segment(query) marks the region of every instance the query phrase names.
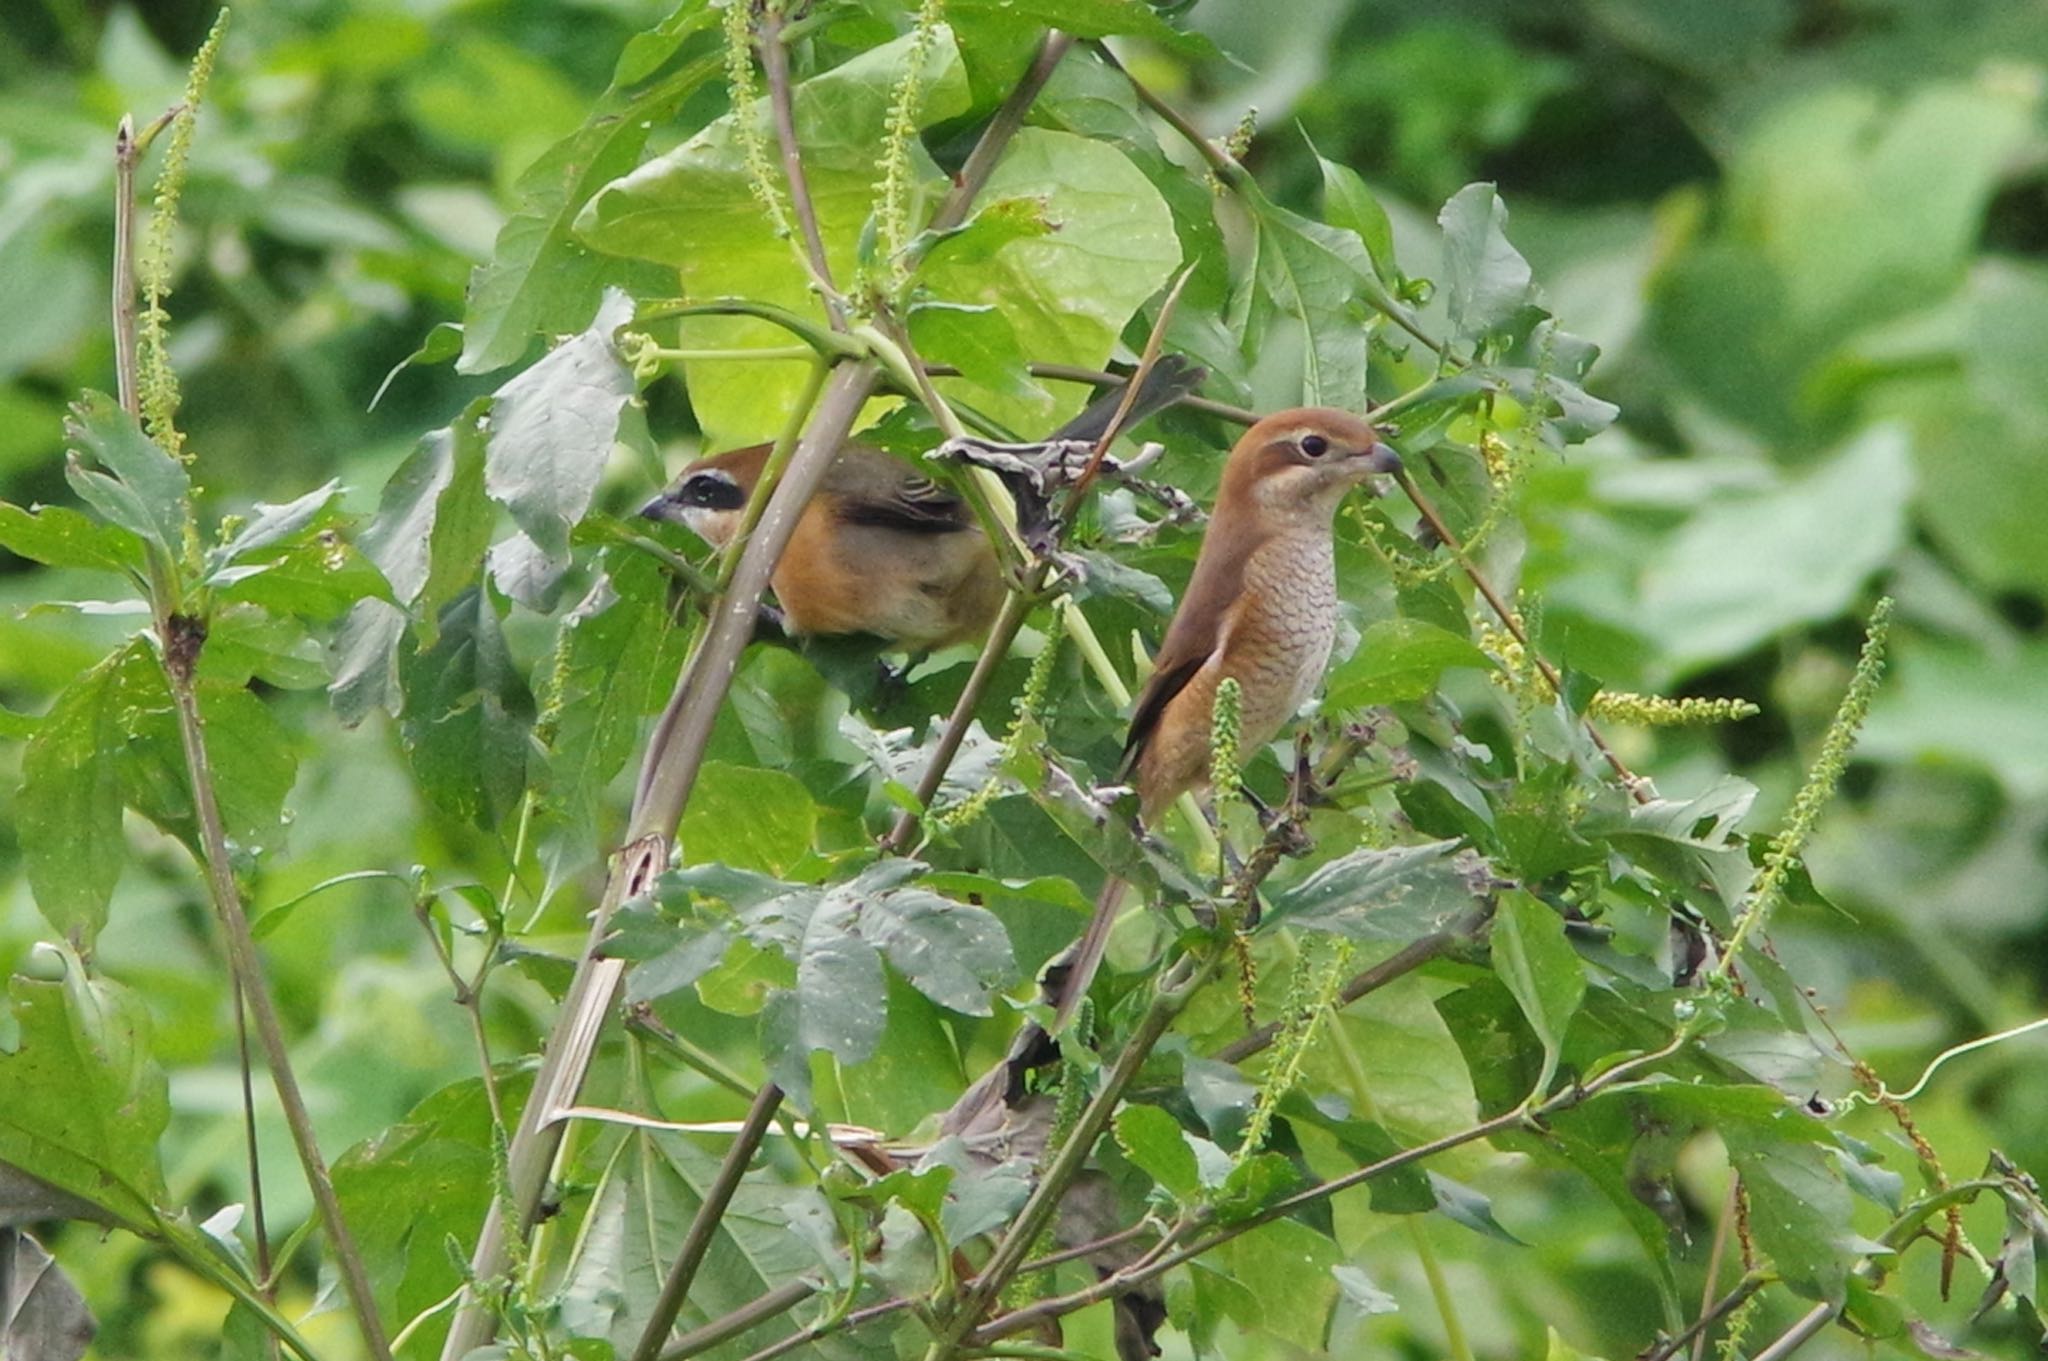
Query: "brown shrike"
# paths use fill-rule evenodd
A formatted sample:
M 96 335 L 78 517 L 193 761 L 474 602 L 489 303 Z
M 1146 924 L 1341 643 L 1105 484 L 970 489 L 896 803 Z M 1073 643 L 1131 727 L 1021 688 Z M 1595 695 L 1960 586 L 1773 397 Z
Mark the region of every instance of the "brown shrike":
M 1219 683 L 1228 676 L 1241 687 L 1240 747 L 1249 753 L 1273 740 L 1315 689 L 1326 668 L 1337 628 L 1337 595 L 1334 570 L 1334 513 L 1348 489 L 1401 466 L 1364 419 L 1331 408 L 1297 408 L 1267 416 L 1248 429 L 1232 449 L 1192 577 L 1154 660 L 1153 672 L 1137 699 L 1119 775 L 1137 787 L 1141 821 L 1150 824 L 1184 792 L 1207 786 L 1214 700 Z M 1105 887 L 1058 990 L 1057 1020 L 1064 1025 L 1084 996 L 1102 957 L 1125 885 L 1114 878 Z
M 1008 591 L 990 543 L 965 500 L 919 472 L 908 462 L 867 445 L 849 444 L 839 455 L 803 514 L 771 580 L 788 631 L 796 635 L 871 634 L 913 653 L 974 640 L 986 633 Z M 728 451 L 692 462 L 675 482 L 640 509 L 649 518 L 684 524 L 713 546 L 724 546 L 738 530 L 743 509 L 762 474 L 771 446 L 763 444 Z M 1171 356 L 1155 366 L 1124 419 L 1127 426 L 1180 399 L 1196 388 L 1206 371 Z M 1107 391 L 1051 438 L 1094 441 L 1107 429 L 1123 399 L 1123 388 Z

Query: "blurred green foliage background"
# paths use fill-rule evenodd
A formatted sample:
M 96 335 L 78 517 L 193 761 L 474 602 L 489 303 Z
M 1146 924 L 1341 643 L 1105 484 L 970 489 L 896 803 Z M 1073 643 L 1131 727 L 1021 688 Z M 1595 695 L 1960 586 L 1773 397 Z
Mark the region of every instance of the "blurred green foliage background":
M 1523 584 L 1543 598 L 1543 637 L 1614 687 L 1753 698 L 1762 717 L 1696 735 L 1619 734 L 1625 757 L 1679 795 L 1732 768 L 1786 800 L 1847 677 L 1858 621 L 1881 588 L 1900 600 L 1893 672 L 1810 862 L 1823 894 L 1780 915 L 1774 933 L 1796 976 L 1815 985 L 1849 1045 L 1900 1087 L 1941 1047 L 2041 1013 L 2048 942 L 2048 30 L 2035 0 L 1300 0 L 1287 6 L 1202 0 L 1191 19 L 1243 64 L 1190 70 L 1139 46 L 1127 57 L 1215 134 L 1259 110 L 1247 163 L 1283 202 L 1316 202 L 1316 150 L 1359 169 L 1391 208 L 1404 263 L 1430 274 L 1434 205 L 1468 179 L 1494 179 L 1559 318 L 1605 350 L 1590 386 L 1622 407 L 1621 423 L 1569 459 L 1540 463 L 1496 555 L 1526 549 Z M 284 497 L 338 475 L 360 509 L 415 438 L 496 382 L 424 365 L 384 378 L 437 323 L 458 318 L 469 269 L 487 257 L 519 171 L 583 118 L 626 38 L 662 15 L 660 0 L 269 0 L 238 12 L 199 138 L 180 231 L 174 341 L 202 483 L 218 509 Z M 211 4 L 11 0 L 0 27 L 0 496 L 62 502 L 61 411 L 80 387 L 107 387 L 112 126 L 125 110 L 146 118 L 175 100 Z M 331 895 L 267 941 L 323 1131 L 335 1149 L 379 1129 L 470 1065 L 444 979 L 394 892 Z M 179 1114 L 167 1150 L 175 1197 L 240 1177 L 232 1036 L 205 914 L 180 853 L 167 842 L 127 881 L 100 958 L 151 1000 Z M 340 730 L 316 692 L 304 697 L 290 864 L 264 886 L 274 902 L 335 872 L 415 861 L 470 833 L 417 815 L 387 732 Z M 1448 1232 L 1439 1235 L 1481 1354 L 1515 1355 L 1534 1299 L 1598 1320 L 1634 1314 L 1625 1238 L 1608 1218 L 1530 1182 L 1495 1208 L 1503 1223 L 1546 1225 L 1528 1272 L 1484 1274 Z M 2048 1065 L 2032 1039 L 1949 1068 L 1915 1110 L 1959 1173 L 1996 1145 L 2031 1167 L 2048 1166 Z M 70 1266 L 105 1315 L 104 1356 L 208 1355 L 224 1302 L 117 1238 Z M 91 614 L 24 608 L 52 591 L 0 558 L 0 706 L 33 713 L 108 637 Z M 0 958 L 17 959 L 43 931 L 20 874 L 8 772 L 0 773 Z M 1439 1349 L 1420 1280 L 1393 1279 L 1410 1355 Z M 492 1019 L 513 1047 L 530 1047 L 547 1002 L 508 992 Z M 296 1218 L 294 1177 L 277 1176 L 272 1215 Z M 621 506 L 646 488 L 623 474 L 607 494 Z M 686 411 L 656 423 L 678 441 Z

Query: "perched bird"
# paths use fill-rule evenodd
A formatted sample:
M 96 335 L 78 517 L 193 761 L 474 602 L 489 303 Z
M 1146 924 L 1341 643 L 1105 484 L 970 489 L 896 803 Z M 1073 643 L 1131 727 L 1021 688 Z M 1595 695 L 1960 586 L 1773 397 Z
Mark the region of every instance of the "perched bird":
M 1399 459 L 1359 416 L 1330 408 L 1300 408 L 1269 415 L 1248 429 L 1232 449 L 1190 583 L 1154 659 L 1154 670 L 1137 700 L 1118 777 L 1136 785 L 1142 822 L 1151 823 L 1181 794 L 1208 783 L 1214 698 L 1220 681 L 1234 677 L 1241 693 L 1240 744 L 1247 752 L 1270 742 L 1315 689 L 1328 663 L 1338 621 L 1332 522 L 1345 492 L 1376 474 L 1398 471 Z M 1057 1014 L 1063 1024 L 1085 994 L 1101 958 L 1124 886 L 1114 878 L 1107 885 L 1059 986 Z
M 771 581 L 787 628 L 793 635 L 870 634 L 915 653 L 975 639 L 987 632 L 1007 591 L 991 546 L 967 503 L 908 463 L 870 446 L 851 443 L 840 453 L 798 523 Z M 720 453 L 691 463 L 674 483 L 640 509 L 646 517 L 686 525 L 709 543 L 721 547 L 737 533 L 743 508 L 762 474 L 771 446 L 763 444 Z M 1127 426 L 1192 392 L 1206 373 L 1199 367 L 1172 357 L 1154 367 L 1125 417 Z M 1094 441 L 1107 429 L 1123 399 L 1123 388 L 1108 390 L 1051 438 Z

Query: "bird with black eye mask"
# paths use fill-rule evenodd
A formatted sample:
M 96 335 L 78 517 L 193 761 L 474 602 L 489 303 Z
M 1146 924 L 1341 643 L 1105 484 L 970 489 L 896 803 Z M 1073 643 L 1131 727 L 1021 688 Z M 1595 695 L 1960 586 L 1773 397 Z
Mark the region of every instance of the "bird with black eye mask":
M 913 653 L 975 640 L 987 633 L 1008 590 L 988 539 L 966 501 L 902 460 L 872 446 L 854 443 L 842 449 L 801 517 L 771 580 L 785 625 L 795 636 L 869 634 Z M 710 544 L 722 547 L 738 532 L 745 504 L 762 475 L 772 446 L 761 444 L 715 454 L 691 463 L 674 483 L 640 509 L 646 517 L 685 525 Z M 1206 371 L 1171 356 L 1153 368 L 1124 419 L 1127 427 L 1196 390 Z M 1119 387 L 1105 392 L 1051 438 L 1093 442 L 1107 429 L 1125 395 Z

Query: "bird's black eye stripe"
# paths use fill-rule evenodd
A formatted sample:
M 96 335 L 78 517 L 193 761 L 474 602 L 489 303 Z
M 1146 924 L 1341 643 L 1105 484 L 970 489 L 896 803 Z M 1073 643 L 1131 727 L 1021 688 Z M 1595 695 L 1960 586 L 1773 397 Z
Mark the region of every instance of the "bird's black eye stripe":
M 1299 448 L 1304 455 L 1310 458 L 1319 458 L 1328 451 L 1329 445 L 1328 441 L 1322 436 L 1314 434 L 1302 436 L 1299 442 Z
M 701 474 L 688 478 L 682 485 L 678 498 L 681 504 L 719 510 L 738 509 L 745 504 L 745 495 L 732 478 L 715 474 Z

